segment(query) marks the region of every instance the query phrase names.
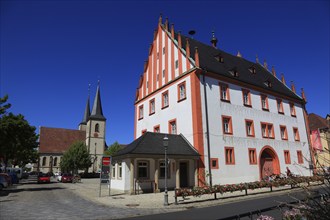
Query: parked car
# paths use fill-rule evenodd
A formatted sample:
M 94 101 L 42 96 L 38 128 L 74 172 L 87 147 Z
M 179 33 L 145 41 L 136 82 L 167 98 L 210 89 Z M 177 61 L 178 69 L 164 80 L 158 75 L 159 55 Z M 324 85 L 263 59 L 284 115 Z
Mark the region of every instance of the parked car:
M 68 182 L 73 182 L 73 175 L 69 173 L 64 173 L 61 178 L 61 182 L 65 183 Z
M 6 173 L 0 173 L 0 176 L 3 176 L 6 180 L 8 184 L 8 186 L 11 186 L 12 185 L 12 181 L 10 176 Z
M 38 175 L 38 181 L 37 179 L 38 183 L 50 183 L 50 176 L 48 174 L 42 173 Z
M 7 188 L 8 187 L 8 183 L 6 178 L 4 177 L 6 176 L 0 175 L 0 190 L 4 189 L 2 188 Z
M 19 180 L 18 176 L 16 172 L 9 172 L 8 175 L 9 175 L 11 179 L 11 183 L 14 184 L 18 184 L 19 182 Z

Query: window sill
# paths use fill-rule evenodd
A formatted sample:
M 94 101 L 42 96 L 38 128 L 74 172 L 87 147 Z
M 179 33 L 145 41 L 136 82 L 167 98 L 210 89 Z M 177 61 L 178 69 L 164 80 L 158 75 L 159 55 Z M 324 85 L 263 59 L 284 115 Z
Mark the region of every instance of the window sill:
M 269 109 L 267 108 L 262 108 L 263 111 L 268 111 L 269 113 Z
M 250 104 L 242 104 L 246 107 L 252 108 L 252 105 Z
M 230 103 L 230 100 L 225 99 L 221 99 L 222 102 L 225 102 Z
M 184 98 L 180 99 L 177 101 L 178 103 L 187 99 L 186 98 L 185 96 Z
M 150 113 L 149 114 L 150 117 L 152 115 L 156 113 L 154 112 Z
M 160 109 L 165 109 L 169 107 L 169 105 L 165 106 L 164 106 Z

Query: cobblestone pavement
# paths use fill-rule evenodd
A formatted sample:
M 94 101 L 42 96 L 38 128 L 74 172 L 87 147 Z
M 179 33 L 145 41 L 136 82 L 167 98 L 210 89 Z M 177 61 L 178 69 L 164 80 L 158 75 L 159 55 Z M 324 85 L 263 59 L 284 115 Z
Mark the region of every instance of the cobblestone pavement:
M 49 184 L 39 184 L 35 183 L 21 184 L 13 186 L 0 192 L 0 220 L 29 219 L 41 219 L 45 220 L 50 219 L 112 219 L 159 213 L 152 209 L 146 209 L 122 208 L 102 205 L 102 204 L 93 202 L 74 193 L 62 183 L 57 183 L 54 181 Z

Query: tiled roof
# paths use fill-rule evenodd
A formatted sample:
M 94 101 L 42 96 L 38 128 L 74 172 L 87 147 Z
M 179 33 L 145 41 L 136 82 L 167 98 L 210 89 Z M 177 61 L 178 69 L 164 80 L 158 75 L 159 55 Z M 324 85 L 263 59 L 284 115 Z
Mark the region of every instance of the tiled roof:
M 169 155 L 195 156 L 199 156 L 198 152 L 194 149 L 186 139 L 181 135 L 166 134 L 160 133 L 147 132 L 126 146 L 125 148 L 117 152 L 115 156 L 119 156 L 127 154 L 132 154 L 155 155 L 164 155 L 163 137 L 168 136 L 169 142 L 167 153 Z
M 40 127 L 40 131 L 39 136 L 40 134 L 39 143 L 40 141 L 39 153 L 63 153 L 74 143 L 78 141 L 85 141 L 86 137 L 86 132 L 84 131 L 59 128 Z
M 194 61 L 194 52 L 196 47 L 198 48 L 200 68 L 209 72 L 233 79 L 239 80 L 239 81 L 271 91 L 290 97 L 302 102 L 302 98 L 293 92 L 290 88 L 283 84 L 280 80 L 258 63 L 251 62 L 241 57 L 235 56 L 213 47 L 212 45 L 208 45 L 186 36 L 182 35 L 181 36 L 182 47 L 185 51 L 186 45 L 186 39 L 190 40 L 189 41 L 190 52 L 190 56 Z M 235 70 L 239 73 L 238 77 L 233 76 L 229 71 Z M 254 74 L 249 70 L 253 66 L 255 69 L 256 73 Z M 219 62 L 218 56 L 220 56 L 223 58 L 223 62 Z M 266 86 L 266 82 L 271 82 L 271 87 Z M 175 38 L 178 42 L 178 35 L 179 34 L 175 33 Z
M 330 121 L 327 120 L 316 114 L 312 113 L 308 115 L 309 127 L 311 131 L 319 129 L 328 128 L 330 128 Z

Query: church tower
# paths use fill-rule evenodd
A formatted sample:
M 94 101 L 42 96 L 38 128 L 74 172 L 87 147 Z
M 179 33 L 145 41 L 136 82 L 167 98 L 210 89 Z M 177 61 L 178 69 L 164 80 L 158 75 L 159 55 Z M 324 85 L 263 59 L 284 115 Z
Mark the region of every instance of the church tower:
M 105 145 L 105 133 L 106 119 L 103 115 L 102 107 L 101 103 L 100 86 L 98 82 L 98 85 L 91 114 L 90 115 L 88 121 L 87 119 L 86 132 L 86 143 L 89 153 L 91 156 L 93 160 L 91 161 L 93 162 L 92 166 L 89 170 L 89 172 L 96 172 L 100 169 L 100 165 L 102 157 L 104 153 Z M 87 108 L 86 106 L 86 110 L 87 112 Z
M 82 121 L 79 125 L 79 130 L 82 131 L 86 131 L 87 122 L 88 122 L 90 115 L 90 98 L 88 94 L 88 97 L 85 109 L 84 116 Z

